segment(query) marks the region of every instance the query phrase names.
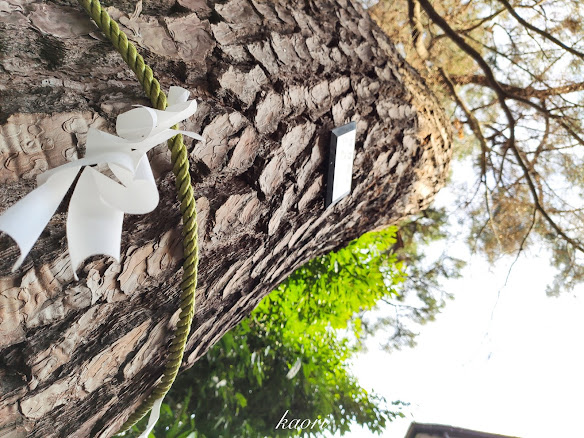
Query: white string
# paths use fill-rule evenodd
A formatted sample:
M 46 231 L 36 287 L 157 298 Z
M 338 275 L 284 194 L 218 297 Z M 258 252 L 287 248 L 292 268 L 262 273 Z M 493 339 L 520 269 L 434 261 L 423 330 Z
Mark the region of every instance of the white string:
M 154 428 L 160 416 L 160 411 L 162 403 L 164 397 L 163 397 L 156 400 L 153 405 L 151 411 L 146 429 L 144 431 L 138 438 L 148 438 L 149 434 Z

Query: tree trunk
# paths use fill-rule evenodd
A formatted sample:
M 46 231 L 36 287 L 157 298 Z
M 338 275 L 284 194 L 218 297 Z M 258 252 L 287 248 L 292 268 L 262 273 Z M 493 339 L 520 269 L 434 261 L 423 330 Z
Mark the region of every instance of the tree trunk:
M 187 369 L 293 270 L 315 256 L 339 248 L 365 232 L 391 224 L 426 207 L 445 181 L 451 152 L 448 124 L 436 100 L 362 8 L 348 0 L 224 0 L 152 0 L 137 8 L 134 2 L 119 0 L 107 9 L 139 48 L 165 88 L 177 84 L 189 89 L 200 102 L 197 114 L 185 124 L 187 129 L 204 133 L 206 143 L 188 143 L 199 221 L 201 256 L 196 313 L 183 364 Z M 125 216 L 121 264 L 99 256 L 86 261 L 75 282 L 67 253 L 65 233 L 66 205 L 62 205 L 18 272 L 9 272 L 19 253 L 10 237 L 0 238 L 0 437 L 110 437 L 153 389 L 162 373 L 168 345 L 177 316 L 181 262 L 181 224 L 167 147 L 161 144 L 150 155 L 161 197 L 160 205 L 150 215 Z M 148 104 L 135 77 L 74 0 L 1 0 L 0 5 L 0 197 L 3 210 L 35 187 L 35 175 L 83 155 L 87 127 L 112 131 L 116 115 L 136 104 Z M 325 210 L 325 186 L 330 130 L 353 120 L 358 124 L 352 195 Z

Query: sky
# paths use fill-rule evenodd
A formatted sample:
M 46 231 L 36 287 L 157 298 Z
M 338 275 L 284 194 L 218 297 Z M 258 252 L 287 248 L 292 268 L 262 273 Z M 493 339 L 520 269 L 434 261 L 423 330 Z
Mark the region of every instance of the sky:
M 554 272 L 545 253 L 534 251 L 524 253 L 515 263 L 505 284 L 513 258 L 504 259 L 492 267 L 481 256 L 469 256 L 467 246 L 461 242 L 454 246 L 454 255 L 464 258 L 468 263 L 461 279 L 444 282 L 442 287 L 455 295 L 436 320 L 420 328 L 416 347 L 389 354 L 379 349 L 380 339 L 370 339 L 367 353 L 360 353 L 352 363 L 352 369 L 363 387 L 382 395 L 389 401 L 400 400 L 411 403 L 404 411 L 407 417 L 391 423 L 383 436 L 400 438 L 404 436 L 411 422 L 436 423 L 526 438 L 545 438 L 575 435 L 581 429 L 580 420 L 584 411 L 584 357 L 582 345 L 584 330 L 584 287 L 555 298 L 546 296 L 545 288 L 553 279 Z M 363 438 L 378 436 L 356 426 L 346 437 Z M 452 195 L 446 192 L 439 194 L 438 203 Z
M 386 436 L 403 437 L 411 421 L 444 424 L 528 438 L 547 438 L 555 436 L 572 436 L 578 429 L 584 406 L 584 358 L 581 347 L 581 335 L 584 331 L 584 301 L 579 294 L 550 298 L 545 295 L 545 284 L 552 277 L 546 259 L 533 256 L 520 259 L 514 267 L 506 287 L 501 288 L 508 269 L 502 266 L 492 270 L 483 261 L 472 260 L 463 280 L 450 282 L 449 288 L 456 296 L 434 323 L 428 324 L 421 329 L 417 347 L 390 354 L 380 351 L 375 340 L 369 343 L 369 352 L 359 356 L 353 363 L 353 371 L 363 387 L 383 395 L 389 400 L 399 399 L 411 403 L 405 419 L 396 421 L 388 427 Z M 373 435 L 358 429 L 348 436 L 363 438 Z

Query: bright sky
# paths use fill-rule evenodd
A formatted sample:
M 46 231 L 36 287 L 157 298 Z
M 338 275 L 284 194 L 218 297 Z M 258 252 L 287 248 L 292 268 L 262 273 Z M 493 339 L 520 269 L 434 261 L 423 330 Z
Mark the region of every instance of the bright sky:
M 545 283 L 551 279 L 546 259 L 531 257 L 518 260 L 513 270 L 507 286 L 503 288 L 497 303 L 497 293 L 508 271 L 503 266 L 490 272 L 487 264 L 474 259 L 463 280 L 450 282 L 447 287 L 456 295 L 435 322 L 423 327 L 416 348 L 390 354 L 378 351 L 374 341 L 370 346 L 370 351 L 356 359 L 353 368 L 363 387 L 374 390 L 390 400 L 400 399 L 411 403 L 408 417 L 391 425 L 386 436 L 403 437 L 411 421 L 437 423 L 529 438 L 542 438 L 570 436 L 579 429 L 584 405 L 584 357 L 581 346 L 581 336 L 584 331 L 584 299 L 568 295 L 556 299 L 545 296 Z M 374 435 L 358 430 L 347 436 L 363 438 Z
M 545 287 L 554 278 L 546 254 L 525 253 L 514 266 L 506 286 L 505 281 L 512 259 L 504 260 L 492 268 L 479 256 L 471 257 L 464 271 L 462 279 L 449 281 L 442 286 L 455 296 L 436 320 L 421 328 L 417 347 L 389 354 L 379 350 L 379 340 L 371 340 L 368 352 L 360 355 L 353 363 L 353 370 L 363 387 L 385 396 L 388 401 L 401 400 L 412 404 L 406 409 L 407 417 L 390 424 L 384 436 L 403 438 L 411 421 L 443 424 L 526 438 L 543 438 L 572 436 L 581 429 L 581 420 L 584 410 L 584 357 L 582 345 L 584 330 L 584 288 L 557 298 L 546 297 Z M 347 437 L 364 438 L 379 436 L 358 428 Z M 455 250 L 459 256 L 468 251 L 462 242 Z

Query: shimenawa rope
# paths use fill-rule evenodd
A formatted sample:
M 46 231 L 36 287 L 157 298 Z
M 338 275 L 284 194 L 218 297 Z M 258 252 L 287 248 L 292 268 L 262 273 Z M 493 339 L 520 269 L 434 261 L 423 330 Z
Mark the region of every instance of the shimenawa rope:
M 169 351 L 169 355 L 162 379 L 150 395 L 122 426 L 120 431 L 126 430 L 140 420 L 152 407 L 155 401 L 163 397 L 168 392 L 176 377 L 181 364 L 188 335 L 194 315 L 195 295 L 197 280 L 198 252 L 198 237 L 196 209 L 190 177 L 188 156 L 182 135 L 178 134 L 168 141 L 179 200 L 183 223 L 183 244 L 184 252 L 183 275 L 181 283 L 180 316 Z M 152 71 L 145 63 L 143 58 L 116 23 L 102 7 L 98 0 L 78 0 L 81 5 L 121 55 L 123 59 L 136 75 L 145 92 L 156 109 L 163 110 L 167 107 L 167 99 Z

